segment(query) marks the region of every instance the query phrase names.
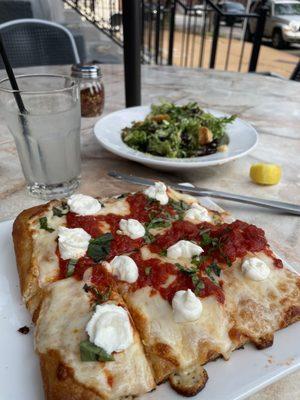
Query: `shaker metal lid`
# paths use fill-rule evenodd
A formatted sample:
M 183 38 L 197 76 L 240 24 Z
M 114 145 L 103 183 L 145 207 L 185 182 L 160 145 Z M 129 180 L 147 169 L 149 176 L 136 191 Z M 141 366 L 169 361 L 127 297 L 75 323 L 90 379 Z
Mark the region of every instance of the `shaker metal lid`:
M 100 66 L 97 64 L 93 64 L 92 62 L 90 63 L 80 63 L 72 65 L 71 70 L 71 76 L 79 78 L 101 78 L 102 76 L 102 72 Z

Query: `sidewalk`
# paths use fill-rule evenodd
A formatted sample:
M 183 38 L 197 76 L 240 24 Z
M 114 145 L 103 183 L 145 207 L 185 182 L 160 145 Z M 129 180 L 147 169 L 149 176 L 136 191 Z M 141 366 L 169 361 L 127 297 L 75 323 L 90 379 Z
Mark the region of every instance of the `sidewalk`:
M 82 18 L 72 9 L 64 10 L 64 13 L 66 26 L 83 34 L 85 40 L 88 60 L 97 60 L 103 63 L 123 63 L 123 50 L 103 33 L 87 21 Z M 257 72 L 271 72 L 289 78 L 297 63 L 299 58 L 291 54 L 262 45 L 259 58 Z M 183 33 L 180 31 L 175 32 L 173 64 L 179 66 L 199 67 L 199 63 L 201 40 L 201 34 L 190 35 L 190 43 L 188 59 L 182 63 L 182 39 Z M 230 55 L 227 68 L 230 71 L 238 71 L 242 42 L 239 40 L 240 30 L 235 28 L 234 35 L 231 44 Z M 219 37 L 215 69 L 225 70 L 227 49 L 229 41 L 224 37 Z M 202 68 L 209 68 L 212 37 L 208 35 L 205 40 Z M 245 43 L 244 54 L 240 71 L 247 72 L 251 53 L 252 43 Z M 166 60 L 168 47 L 168 34 L 164 33 L 164 38 L 163 51 L 164 57 Z M 228 34 L 229 28 L 222 26 L 221 30 L 221 34 Z M 194 36 L 194 45 L 192 45 Z M 183 21 L 175 21 L 180 23 Z
M 260 50 L 260 54 L 258 62 L 257 72 L 270 72 L 281 75 L 284 77 L 289 78 L 299 59 L 298 57 L 279 50 L 274 49 L 270 47 L 262 45 Z M 200 49 L 202 39 L 200 35 L 195 35 L 194 40 L 194 44 L 192 45 L 193 39 L 190 38 L 188 57 L 186 61 L 186 66 L 199 67 Z M 236 39 L 232 39 L 229 58 L 227 62 L 228 63 L 227 70 L 232 71 L 238 71 L 242 44 L 240 40 Z M 219 37 L 215 68 L 222 70 L 226 69 L 226 59 L 229 42 L 227 38 Z M 176 31 L 174 43 L 174 52 L 173 61 L 174 65 L 182 65 L 182 33 Z M 205 40 L 202 68 L 209 68 L 209 64 L 211 51 L 212 37 L 208 35 Z M 252 48 L 252 43 L 246 42 L 240 72 L 247 72 Z M 167 35 L 165 35 L 164 46 L 164 54 L 167 55 L 168 44 L 167 41 Z

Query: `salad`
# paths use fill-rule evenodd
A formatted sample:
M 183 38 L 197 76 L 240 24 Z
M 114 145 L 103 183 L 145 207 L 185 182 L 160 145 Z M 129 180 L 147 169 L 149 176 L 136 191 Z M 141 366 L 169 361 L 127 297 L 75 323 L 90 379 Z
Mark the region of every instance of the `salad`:
M 234 121 L 236 117 L 235 115 L 228 117 L 217 117 L 209 113 L 204 112 L 196 102 L 191 102 L 181 106 L 176 105 L 172 103 L 164 102 L 158 105 L 152 104 L 150 112 L 143 121 L 139 121 L 133 122 L 131 127 L 127 127 L 122 130 L 122 140 L 130 147 L 144 153 L 171 158 L 186 158 L 203 156 L 215 153 L 218 151 L 226 151 L 229 140 L 226 130 L 226 126 Z

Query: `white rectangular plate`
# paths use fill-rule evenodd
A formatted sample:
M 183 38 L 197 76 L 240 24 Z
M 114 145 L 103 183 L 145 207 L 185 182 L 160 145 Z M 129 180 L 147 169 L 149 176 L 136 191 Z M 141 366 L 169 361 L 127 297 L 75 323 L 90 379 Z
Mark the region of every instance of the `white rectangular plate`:
M 30 317 L 22 302 L 20 295 L 19 282 L 11 237 L 12 221 L 0 222 L 0 352 L 1 356 L 0 367 L 0 400 L 40 400 L 44 399 L 38 359 L 33 350 L 33 327 L 30 321 Z M 298 323 L 276 333 L 274 345 L 268 349 L 259 351 L 250 345 L 245 346 L 245 350 L 239 350 L 233 353 L 229 361 L 219 360 L 208 363 L 205 367 L 210 378 L 204 390 L 194 397 L 195 400 L 241 400 L 300 367 L 300 348 L 299 344 L 300 330 L 300 324 Z M 184 398 L 170 389 L 167 383 L 159 386 L 157 390 L 144 396 L 143 400 L 175 400 Z M 16 330 L 25 325 L 30 326 L 30 332 L 27 336 L 21 334 Z M 215 206 L 214 203 L 204 200 L 205 206 Z

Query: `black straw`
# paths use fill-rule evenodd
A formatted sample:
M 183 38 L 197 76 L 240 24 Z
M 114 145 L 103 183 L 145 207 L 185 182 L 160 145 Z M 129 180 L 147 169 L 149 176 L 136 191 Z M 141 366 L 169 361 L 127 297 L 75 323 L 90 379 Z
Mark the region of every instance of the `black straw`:
M 27 146 L 28 152 L 31 159 L 33 156 L 29 140 L 30 133 L 28 125 L 28 121 L 26 120 L 26 116 L 28 113 L 24 105 L 22 98 L 20 94 L 18 85 L 12 68 L 6 53 L 1 34 L 0 32 L 0 53 L 2 57 L 3 61 L 10 83 L 13 90 L 13 94 L 20 112 L 19 119 L 23 132 L 25 142 Z
M 11 86 L 14 91 L 13 93 L 18 106 L 19 110 L 21 114 L 26 114 L 27 112 L 20 94 L 18 85 L 12 68 L 7 56 L 3 42 L 2 37 L 0 32 L 0 53 L 2 57 L 5 68 L 10 82 Z

